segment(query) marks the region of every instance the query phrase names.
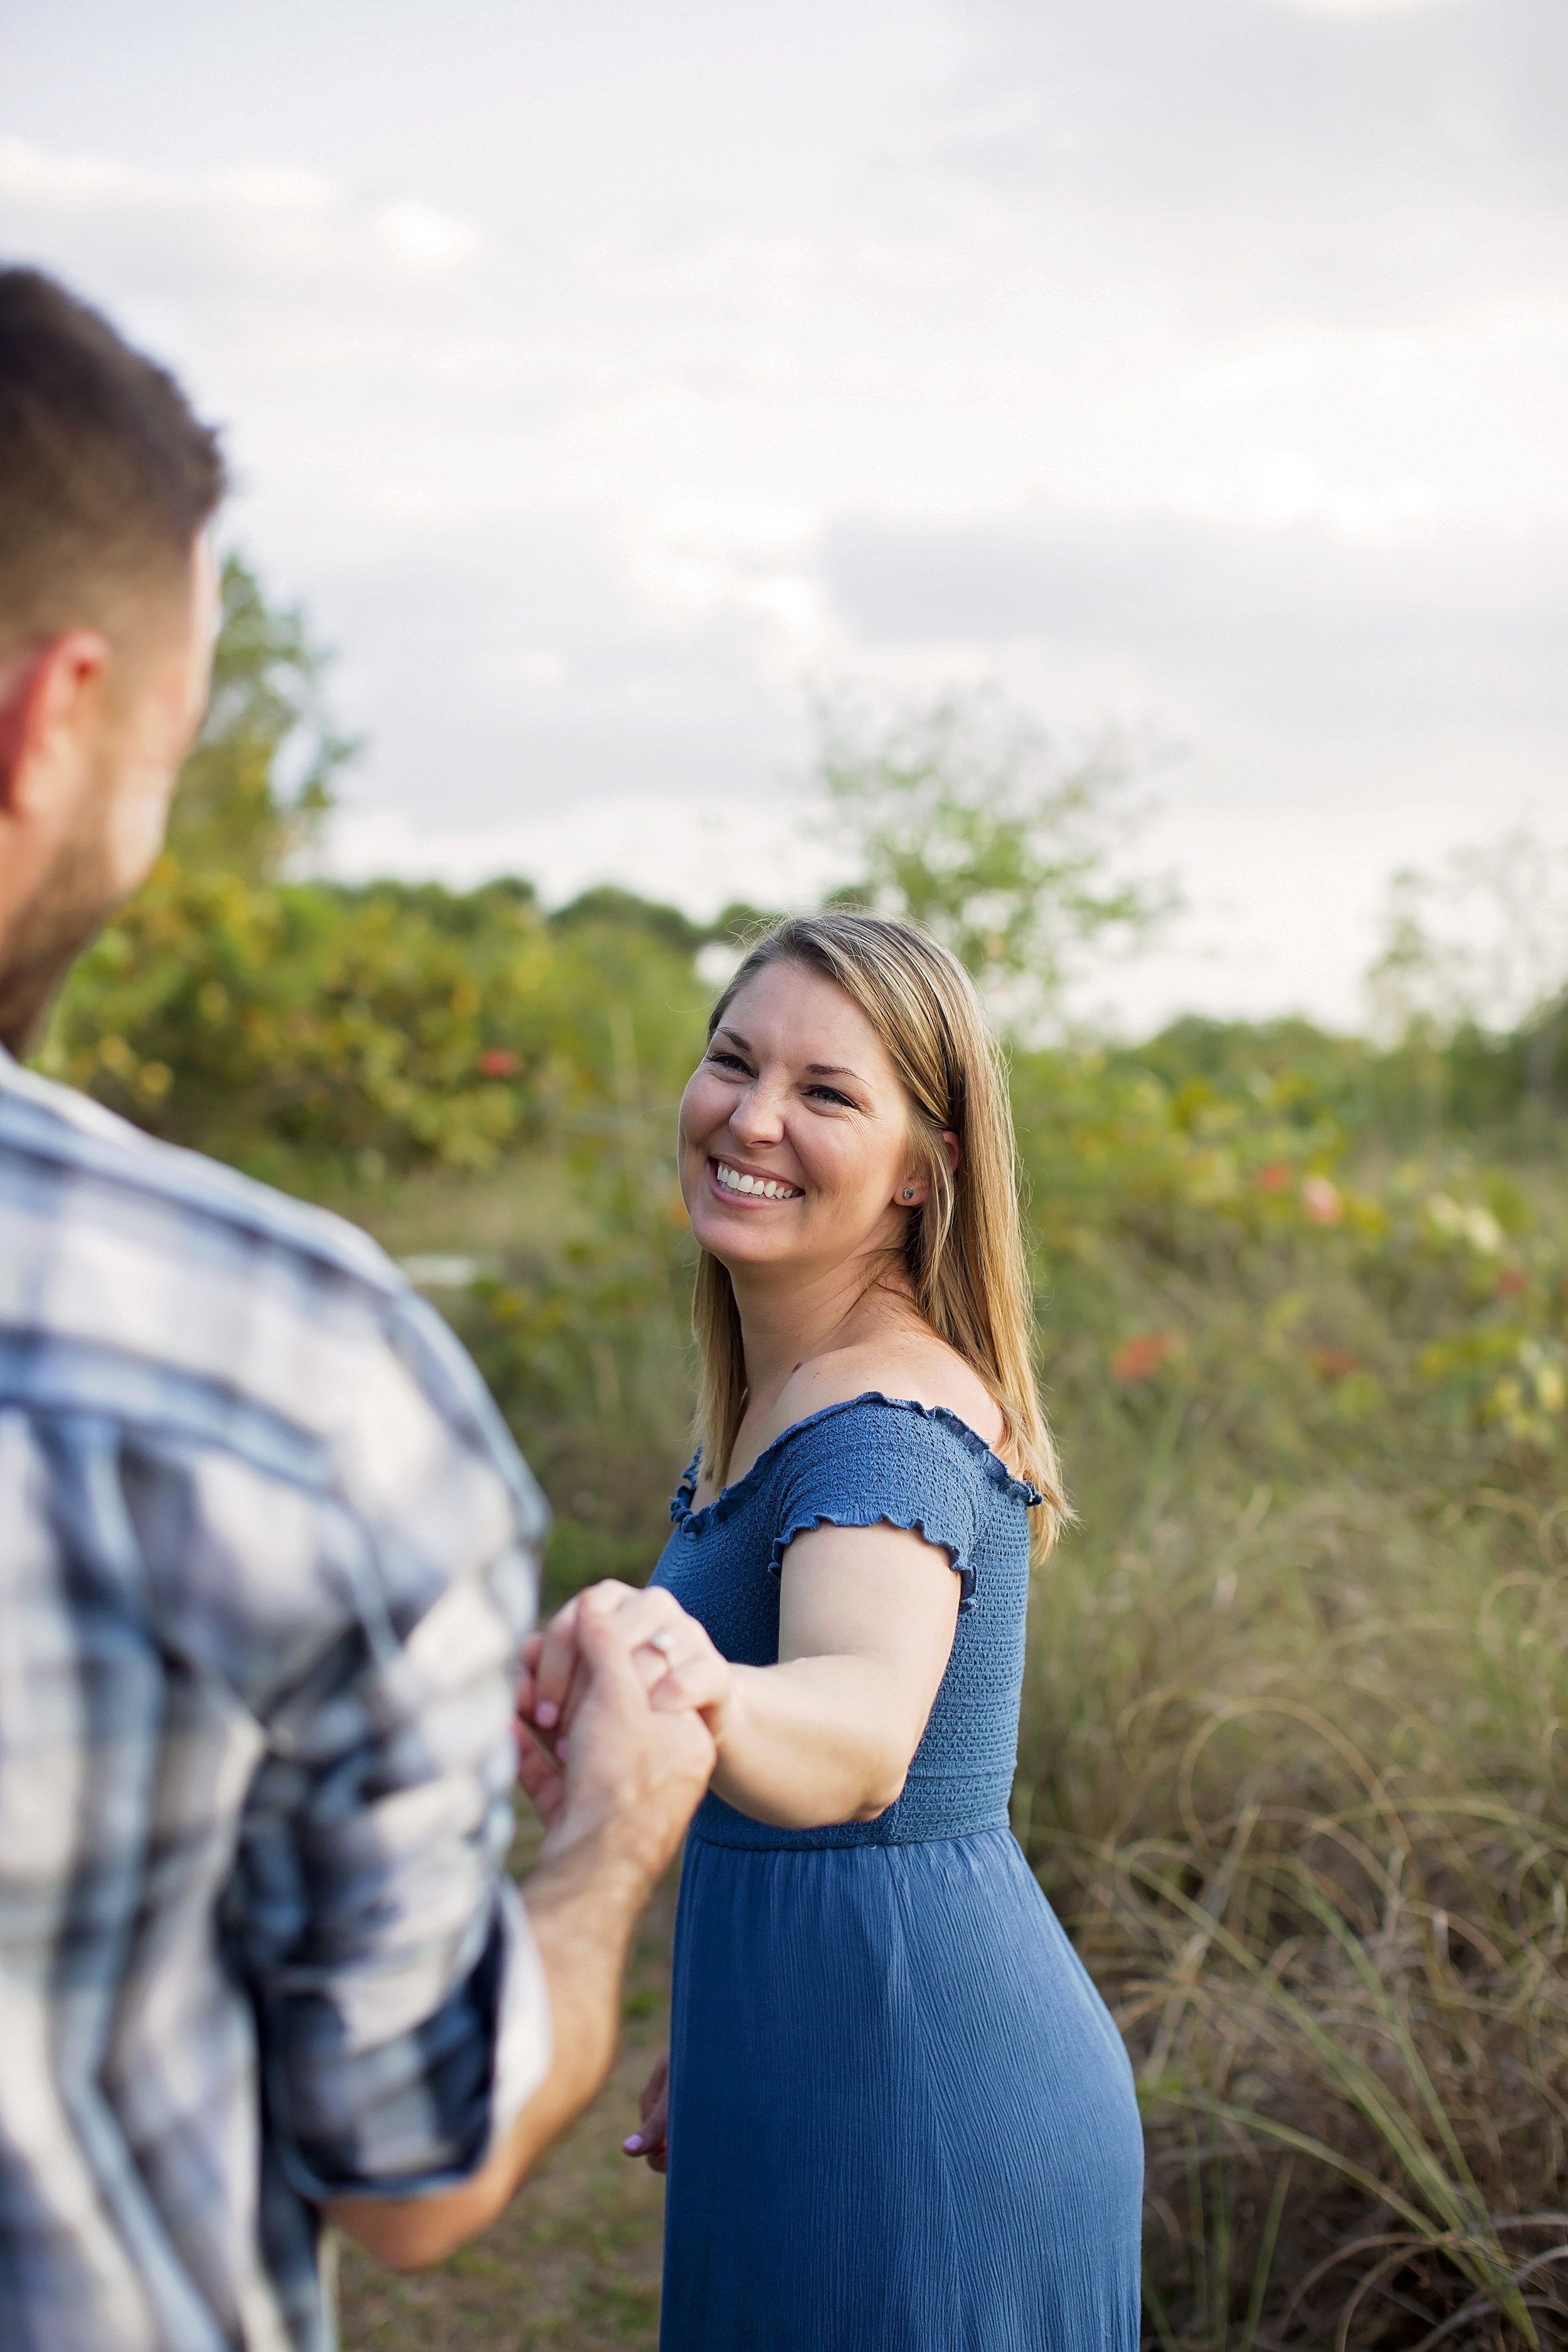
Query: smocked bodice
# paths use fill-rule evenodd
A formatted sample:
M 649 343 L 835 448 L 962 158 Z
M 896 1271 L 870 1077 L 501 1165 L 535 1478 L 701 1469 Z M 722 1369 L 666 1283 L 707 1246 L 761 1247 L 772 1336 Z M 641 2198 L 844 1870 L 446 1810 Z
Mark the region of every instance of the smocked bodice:
M 1028 1507 L 1040 1500 L 955 1413 L 872 1392 L 825 1409 L 786 1430 L 766 1448 L 746 1475 L 701 1509 L 692 1508 L 698 1465 L 694 1460 L 671 1506 L 672 1534 L 651 1580 L 670 1591 L 732 1663 L 763 1666 L 777 1661 L 780 1560 L 795 1536 L 823 1523 L 859 1528 L 884 1522 L 918 1532 L 947 1551 L 960 1580 L 960 1607 L 951 1658 L 902 1792 L 878 1819 L 801 1832 L 753 1822 L 711 1793 L 696 1813 L 692 1832 L 712 1843 L 752 1848 L 908 1844 L 1006 1825 L 1016 1753 L 1028 1583 Z

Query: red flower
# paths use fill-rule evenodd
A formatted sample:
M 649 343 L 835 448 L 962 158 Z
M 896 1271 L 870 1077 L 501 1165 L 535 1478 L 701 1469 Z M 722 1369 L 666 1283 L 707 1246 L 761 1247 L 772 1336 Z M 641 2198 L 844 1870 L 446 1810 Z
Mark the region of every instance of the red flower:
M 521 1066 L 521 1059 L 515 1052 L 503 1047 L 492 1047 L 482 1052 L 478 1058 L 478 1070 L 484 1078 L 497 1079 L 510 1077 L 518 1074 Z
M 1124 1342 L 1110 1357 L 1110 1368 L 1114 1378 L 1120 1381 L 1131 1382 L 1151 1378 L 1172 1357 L 1182 1352 L 1184 1344 L 1179 1332 L 1157 1331 L 1136 1335 Z
M 1279 1159 L 1261 1165 L 1256 1171 L 1255 1181 L 1260 1190 L 1276 1192 L 1288 1189 L 1291 1181 L 1293 1171 L 1289 1163 Z
M 1345 1379 L 1359 1367 L 1360 1359 L 1353 1351 L 1324 1345 L 1312 1345 L 1306 1349 L 1307 1361 L 1325 1379 L 1339 1381 Z
M 1499 1274 L 1494 1287 L 1494 1295 L 1500 1297 L 1512 1297 L 1523 1295 L 1530 1288 L 1530 1276 L 1523 1267 L 1508 1267 Z

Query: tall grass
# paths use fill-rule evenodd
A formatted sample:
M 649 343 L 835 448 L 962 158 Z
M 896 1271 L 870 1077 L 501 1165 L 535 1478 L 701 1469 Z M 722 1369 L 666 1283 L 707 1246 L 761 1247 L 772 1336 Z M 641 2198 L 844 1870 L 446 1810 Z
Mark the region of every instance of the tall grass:
M 1132 2045 L 1150 2140 L 1148 2311 L 1163 2346 L 1221 2347 L 1568 2340 L 1568 2226 L 1560 2185 L 1568 2105 L 1568 1832 L 1546 1768 L 1563 1724 L 1568 1584 L 1552 1520 L 1421 1507 L 1345 1490 L 1236 1513 L 1169 1496 L 1101 1581 L 1085 1559 L 1058 1568 L 1038 1607 L 1018 1827 Z
M 1200 1204 L 1214 1142 L 1194 1136 L 1096 1222 L 1059 1182 L 1036 1207 L 1049 1237 L 1055 1399 L 1084 1523 L 1039 1582 L 1016 1811 L 1020 1836 L 1116 2012 L 1133 2054 L 1148 2134 L 1146 2310 L 1149 2341 L 1174 2350 L 1568 2344 L 1568 2213 L 1562 2178 L 1568 2110 L 1568 1479 L 1555 1380 L 1520 1380 L 1562 1337 L 1563 1202 L 1556 1175 L 1488 1176 L 1465 1162 L 1391 1171 L 1310 1193 L 1310 1157 Z M 1483 1203 L 1508 1196 L 1511 1232 Z
M 1458 1150 L 1394 1162 L 1334 1117 L 1293 1071 L 1247 1070 L 1230 1093 L 1127 1068 L 1039 1058 L 1014 1074 L 1037 1235 L 1047 1384 L 1082 1519 L 1037 1590 L 1015 1812 L 1020 1839 L 1117 2013 L 1133 2055 L 1148 2131 L 1147 2343 L 1171 2352 L 1340 2352 L 1340 2347 L 1568 2346 L 1568 1774 L 1567 1181 L 1554 1162 L 1488 1169 Z M 628 1084 L 599 1155 L 505 1176 L 523 1201 L 556 1187 L 560 1231 L 492 1219 L 492 1272 L 452 1309 L 557 1503 L 553 1591 L 599 1573 L 645 1574 L 664 1538 L 666 1497 L 687 1445 L 682 1314 L 689 1254 L 665 1153 L 667 1108 Z M 460 1245 L 474 1206 L 425 1244 Z

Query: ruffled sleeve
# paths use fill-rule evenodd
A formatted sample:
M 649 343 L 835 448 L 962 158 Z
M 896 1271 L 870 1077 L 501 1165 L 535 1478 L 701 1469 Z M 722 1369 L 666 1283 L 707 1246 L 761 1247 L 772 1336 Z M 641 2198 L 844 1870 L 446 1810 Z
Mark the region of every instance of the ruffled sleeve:
M 851 1528 L 887 1524 L 916 1533 L 945 1550 L 960 1580 L 960 1611 L 973 1606 L 976 1581 L 975 1551 L 982 1529 L 993 1510 L 1012 1505 L 1022 1510 L 1038 1498 L 1032 1487 L 1016 1478 L 967 1424 L 944 1409 L 872 1395 L 825 1410 L 796 1427 L 781 1445 L 772 1570 L 777 1575 L 785 1551 L 797 1536 L 823 1524 Z

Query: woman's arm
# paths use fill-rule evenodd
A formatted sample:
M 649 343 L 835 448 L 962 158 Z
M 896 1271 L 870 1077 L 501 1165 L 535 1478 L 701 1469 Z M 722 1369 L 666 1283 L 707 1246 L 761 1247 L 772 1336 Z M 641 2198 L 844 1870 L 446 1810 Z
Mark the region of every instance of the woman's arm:
M 860 1529 L 823 1525 L 795 1538 L 782 1562 L 778 1664 L 763 1668 L 729 1665 L 667 1591 L 620 1587 L 623 1633 L 633 1642 L 656 1708 L 696 1707 L 702 1713 L 718 1748 L 715 1790 L 750 1817 L 779 1826 L 803 1828 L 874 1818 L 897 1800 L 952 1653 L 960 1585 L 944 1549 L 884 1523 Z M 524 1721 L 549 1739 L 571 1723 L 575 1706 L 574 1602 L 528 1647 L 519 1707 Z
M 784 1557 L 781 1573 L 779 1664 L 764 1668 L 732 1666 L 729 1698 L 709 1719 L 720 1753 L 712 1786 L 731 1805 L 753 1819 L 794 1829 L 874 1818 L 896 1801 L 952 1654 L 960 1585 L 944 1549 L 883 1523 L 865 1529 L 822 1526 L 796 1538 Z

